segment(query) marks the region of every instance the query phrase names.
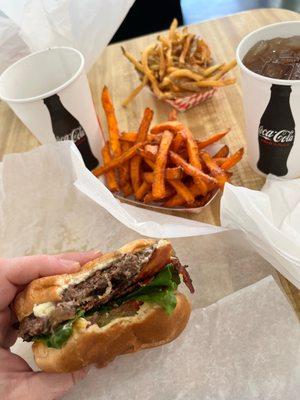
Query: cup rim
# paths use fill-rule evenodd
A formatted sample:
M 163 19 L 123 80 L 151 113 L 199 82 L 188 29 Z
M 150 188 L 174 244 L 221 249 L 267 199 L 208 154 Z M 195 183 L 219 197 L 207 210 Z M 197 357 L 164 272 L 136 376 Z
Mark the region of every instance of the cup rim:
M 250 37 L 258 33 L 258 32 L 266 30 L 267 28 L 274 27 L 280 25 L 300 24 L 300 21 L 285 21 L 267 25 L 266 25 L 253 31 L 248 34 L 240 41 L 236 50 L 236 56 L 237 62 L 240 68 L 249 75 L 256 79 L 257 79 L 266 83 L 272 84 L 283 85 L 300 85 L 300 80 L 290 80 L 274 78 L 267 77 L 259 74 L 252 71 L 247 67 L 246 67 L 241 59 L 240 54 L 242 48 L 244 44 L 248 39 Z
M 78 50 L 72 47 L 66 46 L 51 46 L 46 49 L 40 50 L 32 53 L 18 60 L 14 63 L 5 69 L 0 76 L 0 83 L 3 78 L 6 73 L 7 73 L 18 64 L 20 64 L 25 60 L 29 58 L 34 57 L 38 54 L 44 53 L 53 50 L 59 49 L 70 50 L 79 55 L 80 59 L 80 63 L 78 68 L 74 74 L 65 82 L 59 86 L 47 92 L 38 95 L 33 97 L 23 98 L 18 99 L 5 97 L 0 93 L 0 99 L 6 102 L 15 103 L 25 103 L 34 102 L 43 99 L 59 92 L 64 89 L 68 86 L 74 81 L 75 81 L 82 72 L 84 67 L 85 60 L 83 54 Z

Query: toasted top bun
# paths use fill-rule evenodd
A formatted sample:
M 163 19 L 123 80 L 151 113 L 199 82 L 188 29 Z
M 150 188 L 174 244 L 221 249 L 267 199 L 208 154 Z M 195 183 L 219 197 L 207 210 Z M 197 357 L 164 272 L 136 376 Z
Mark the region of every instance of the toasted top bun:
M 57 302 L 62 301 L 62 293 L 69 285 L 78 283 L 86 279 L 97 270 L 105 268 L 112 261 L 127 253 L 136 252 L 152 245 L 156 246 L 155 250 L 149 262 L 144 265 L 137 279 L 146 278 L 148 274 L 153 275 L 157 273 L 161 268 L 169 262 L 173 252 L 171 244 L 166 240 L 141 239 L 129 243 L 114 252 L 106 253 L 94 260 L 84 265 L 79 271 L 74 273 L 50 276 L 37 279 L 33 281 L 21 292 L 17 296 L 14 303 L 14 311 L 19 321 L 32 313 L 35 305 L 50 302 Z
M 81 317 L 74 325 L 73 331 L 72 335 L 61 349 L 49 348 L 41 342 L 35 342 L 32 347 L 36 363 L 38 367 L 47 372 L 67 372 L 74 371 L 90 364 L 97 364 L 98 367 L 102 367 L 112 361 L 116 356 L 137 351 L 143 349 L 159 346 L 174 340 L 184 329 L 188 321 L 190 315 L 191 309 L 189 301 L 183 294 L 177 293 L 177 304 L 175 309 L 171 315 L 167 315 L 161 307 L 147 303 L 142 305 L 136 316 L 119 318 L 115 319 L 107 325 L 101 328 L 95 324 L 90 325 L 88 321 Z

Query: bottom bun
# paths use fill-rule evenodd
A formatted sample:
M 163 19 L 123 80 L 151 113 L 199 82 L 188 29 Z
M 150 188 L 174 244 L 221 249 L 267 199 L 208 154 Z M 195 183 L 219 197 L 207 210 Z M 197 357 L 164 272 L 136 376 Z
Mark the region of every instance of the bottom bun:
M 113 360 L 116 356 L 137 351 L 143 349 L 159 346 L 172 341 L 182 332 L 188 321 L 191 310 L 190 304 L 187 298 L 181 293 L 176 294 L 177 304 L 175 309 L 171 315 L 167 315 L 161 307 L 147 303 L 142 305 L 136 316 L 120 318 L 114 320 L 107 325 L 101 328 L 97 324 L 89 325 L 88 321 L 82 318 L 77 321 L 74 325 L 73 333 L 65 345 L 60 349 L 50 348 L 46 346 L 41 342 L 37 342 L 33 344 L 33 350 L 36 363 L 38 367 L 47 372 L 68 372 L 77 370 L 90 364 L 97 364 L 98 367 L 103 367 Z

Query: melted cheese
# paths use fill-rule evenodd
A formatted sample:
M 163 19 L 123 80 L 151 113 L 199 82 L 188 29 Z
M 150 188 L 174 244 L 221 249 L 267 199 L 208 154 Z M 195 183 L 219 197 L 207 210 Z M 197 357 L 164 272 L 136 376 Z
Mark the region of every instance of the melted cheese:
M 53 302 L 44 302 L 46 303 L 36 304 L 35 304 L 33 308 L 33 312 L 34 316 L 39 317 L 46 317 L 48 316 L 54 311 L 55 307 L 55 303 Z
M 157 244 L 156 247 L 159 248 L 166 246 L 168 243 L 169 245 L 169 241 L 164 239 L 160 239 Z

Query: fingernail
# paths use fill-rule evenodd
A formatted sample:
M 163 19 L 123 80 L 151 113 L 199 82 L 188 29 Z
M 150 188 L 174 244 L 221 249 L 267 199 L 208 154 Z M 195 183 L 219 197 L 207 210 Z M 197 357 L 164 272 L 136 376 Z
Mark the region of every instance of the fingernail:
M 76 271 L 80 269 L 81 267 L 80 263 L 76 261 L 64 259 L 59 259 L 61 265 L 65 267 Z

